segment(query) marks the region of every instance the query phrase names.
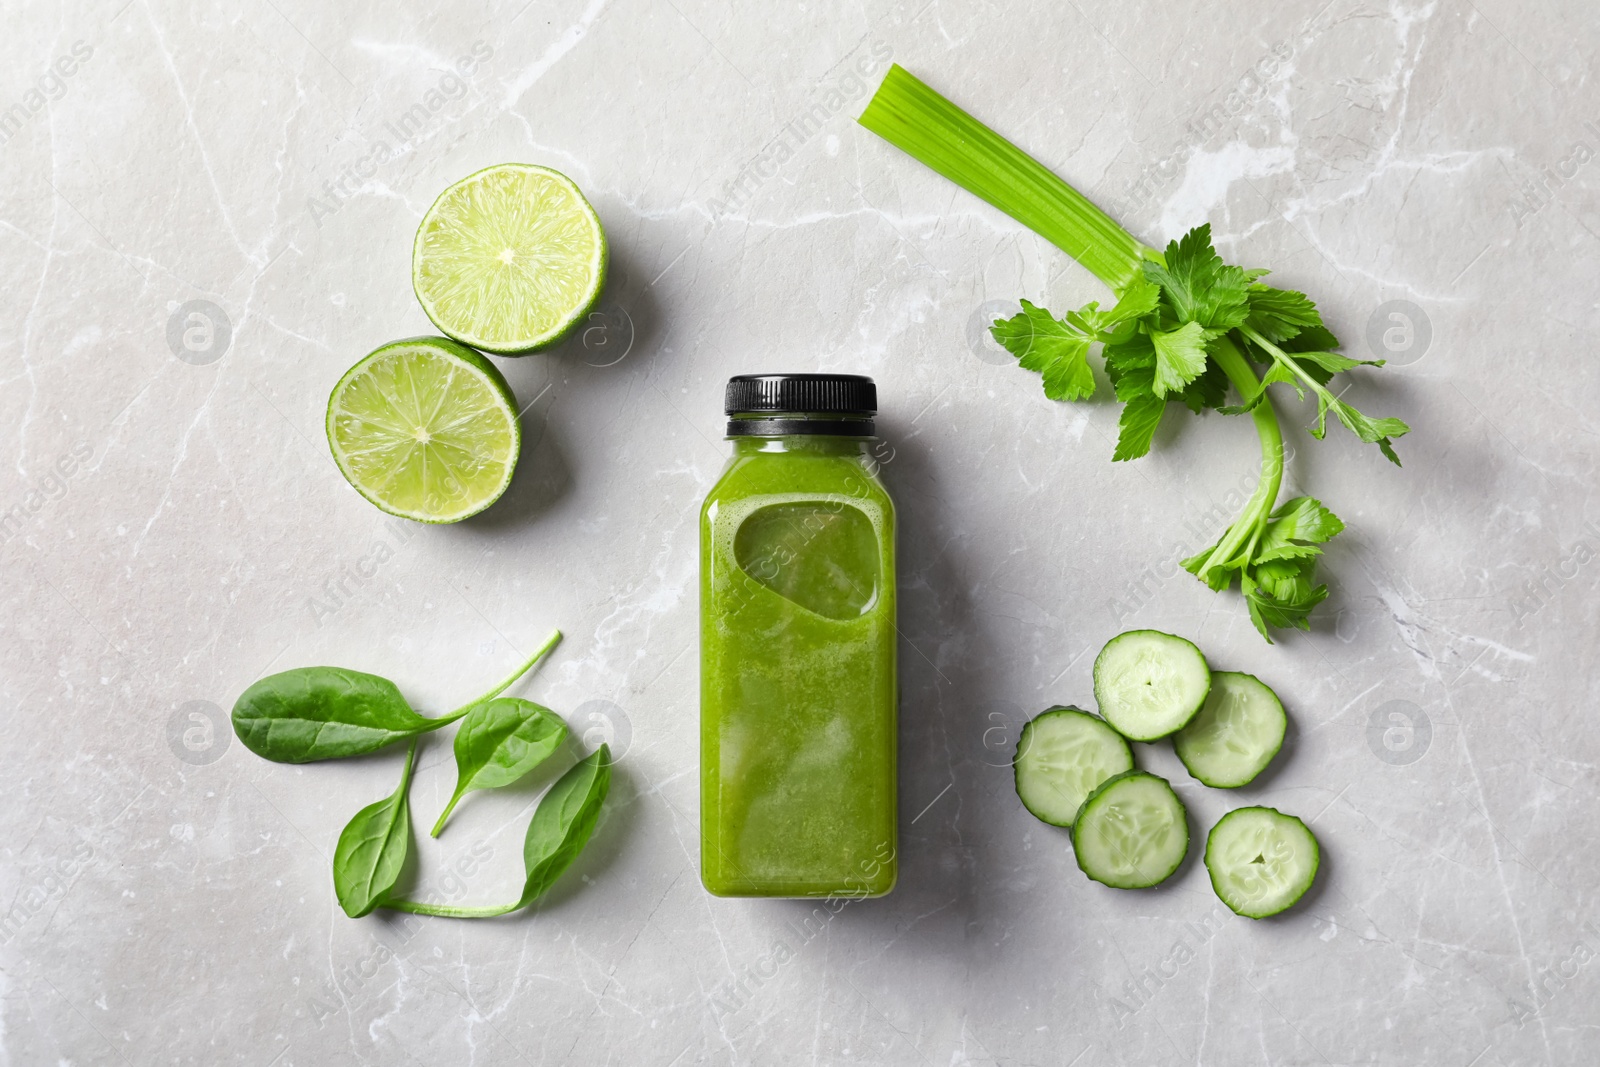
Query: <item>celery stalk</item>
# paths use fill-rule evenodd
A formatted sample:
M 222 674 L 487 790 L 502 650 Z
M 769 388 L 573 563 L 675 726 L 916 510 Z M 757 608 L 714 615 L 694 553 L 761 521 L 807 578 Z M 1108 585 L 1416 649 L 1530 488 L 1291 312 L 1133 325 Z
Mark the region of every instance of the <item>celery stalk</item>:
M 1160 251 L 1144 245 L 1062 179 L 896 63 L 859 119 L 860 124 L 950 180 L 993 205 L 1064 250 L 1119 294 L 1141 273 L 1140 260 L 1164 262 Z M 1213 548 L 1194 558 L 1200 574 L 1249 554 L 1274 510 L 1284 471 L 1284 451 L 1281 427 L 1267 398 L 1251 411 L 1263 452 L 1260 484 L 1239 516 Z M 1252 396 L 1262 386 L 1245 358 L 1227 337 L 1217 339 L 1215 357 L 1241 396 Z
M 1215 544 L 1182 564 L 1216 591 L 1238 582 L 1255 626 L 1270 643 L 1269 627 L 1308 628 L 1307 615 L 1327 594 L 1327 587 L 1314 584 L 1313 569 L 1322 544 L 1344 528 L 1341 521 L 1312 497 L 1298 497 L 1276 507 L 1283 480 L 1285 450 L 1279 421 L 1265 387 L 1283 381 L 1317 396 L 1320 414 L 1312 435 L 1321 438 L 1328 413 L 1398 465 L 1390 440 L 1409 431 L 1399 418 L 1371 419 L 1349 406 L 1325 386 L 1331 375 L 1364 362 L 1331 351 L 1338 345 L 1306 295 L 1257 283 L 1264 273 L 1224 264 L 1211 245 L 1208 226 L 1198 227 L 1162 251 L 1146 246 L 1050 170 L 896 64 L 858 120 L 863 126 L 1050 241 L 1082 264 L 1118 295 L 1114 308 L 1093 302 L 1061 319 L 1023 300 L 1021 314 L 995 323 L 991 333 L 1027 369 L 1041 373 L 1047 395 L 1055 399 L 1086 399 L 1096 388 L 1085 359 L 1093 345 L 1100 345 L 1119 400 L 1124 402 L 1115 460 L 1145 455 L 1170 400 L 1198 412 L 1210 407 L 1231 415 L 1250 412 L 1261 444 L 1261 480 L 1243 510 Z M 1226 408 L 1222 399 L 1230 383 L 1242 404 Z M 1266 378 L 1258 378 L 1251 361 L 1272 367 Z
M 1119 292 L 1138 276 L 1140 259 L 1160 260 L 1160 253 L 1143 245 L 1104 212 L 1038 162 L 895 63 L 859 120 L 860 124 L 945 177 L 1004 212 L 1073 257 L 1109 287 Z

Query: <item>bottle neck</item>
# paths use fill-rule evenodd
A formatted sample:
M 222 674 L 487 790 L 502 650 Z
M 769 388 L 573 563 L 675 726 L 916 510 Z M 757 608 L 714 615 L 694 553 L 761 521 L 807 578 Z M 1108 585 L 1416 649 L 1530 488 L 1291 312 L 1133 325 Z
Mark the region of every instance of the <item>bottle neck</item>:
M 806 434 L 788 434 L 772 436 L 734 436 L 729 438 L 735 457 L 780 453 L 796 453 L 823 456 L 870 457 L 871 437 Z
M 830 437 L 852 440 L 869 439 L 874 436 L 874 422 L 870 414 L 855 413 L 790 411 L 740 412 L 729 413 L 727 436 L 731 438 Z

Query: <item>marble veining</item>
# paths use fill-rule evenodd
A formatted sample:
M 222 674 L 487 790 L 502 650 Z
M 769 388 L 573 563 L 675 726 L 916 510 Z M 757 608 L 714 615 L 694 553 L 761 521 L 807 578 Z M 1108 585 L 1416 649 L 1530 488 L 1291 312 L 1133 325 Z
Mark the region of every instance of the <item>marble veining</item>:
M 444 5 L 68 1 L 8 13 L 0 108 L 5 283 L 0 298 L 0 683 L 8 740 L 0 751 L 0 1064 L 549 1064 L 1580 1065 L 1600 1051 L 1600 744 L 1595 731 L 1600 449 L 1588 327 L 1600 325 L 1600 106 L 1592 78 L 1600 27 L 1585 4 L 1389 0 L 1227 5 L 886 2 L 735 6 L 694 0 L 544 0 Z M 882 398 L 880 461 L 901 515 L 901 884 L 887 899 L 826 904 L 714 900 L 698 884 L 696 511 L 723 462 L 720 386 L 734 372 L 813 369 L 873 374 Z M 1282 399 L 1291 492 L 1313 492 L 1348 522 L 1322 567 L 1333 591 L 1308 633 L 1265 646 L 1234 595 L 1213 595 L 1174 564 L 1218 532 L 1254 484 L 1256 442 L 1242 419 L 1173 419 L 1146 460 L 1113 465 L 1114 404 L 1056 405 L 984 335 L 983 324 L 1023 296 L 1062 311 L 1105 293 L 1066 256 L 854 125 L 891 58 L 909 67 L 1058 170 L 1151 244 L 1209 219 L 1223 254 L 1313 295 L 1350 353 L 1391 365 L 1351 376 L 1357 406 L 1409 421 L 1398 470 L 1336 427 L 1320 444 L 1303 432 L 1315 411 Z M 516 692 L 555 707 L 584 746 L 607 741 L 620 756 L 605 823 L 580 861 L 535 912 L 487 922 L 341 914 L 328 861 L 348 816 L 393 789 L 398 756 L 289 767 L 262 762 L 231 737 L 226 711 L 252 679 L 289 666 L 328 662 L 391 676 L 424 712 L 443 712 L 498 677 L 558 625 L 567 640 Z M 451 180 L 507 159 L 556 166 L 586 190 L 612 239 L 612 284 L 586 330 L 553 352 L 500 363 L 525 409 L 522 463 L 507 498 L 472 521 L 431 529 L 384 518 L 341 480 L 323 438 L 327 391 L 350 364 L 386 340 L 433 332 L 409 290 L 410 243 L 420 215 Z M 1317 887 L 1295 911 L 1253 924 L 1220 905 L 1195 854 L 1163 888 L 1119 894 L 1082 878 L 1065 837 L 1023 812 L 992 739 L 1053 702 L 1089 704 L 1093 652 L 1134 625 L 1172 630 L 1277 688 L 1293 720 L 1283 756 L 1237 795 L 1198 786 L 1164 745 L 1137 746 L 1140 764 L 1173 780 L 1200 837 L 1230 807 L 1268 803 L 1307 819 L 1327 856 Z M 440 840 L 418 837 L 414 892 L 433 900 L 488 904 L 517 891 L 526 818 L 550 774 L 467 798 Z M 448 745 L 423 748 L 411 798 L 428 826 L 455 782 Z

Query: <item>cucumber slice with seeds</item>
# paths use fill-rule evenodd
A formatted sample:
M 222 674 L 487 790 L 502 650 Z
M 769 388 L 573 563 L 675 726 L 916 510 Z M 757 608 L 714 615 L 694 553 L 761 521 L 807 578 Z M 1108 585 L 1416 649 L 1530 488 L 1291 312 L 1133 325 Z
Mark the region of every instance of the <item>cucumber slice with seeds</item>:
M 1272 689 L 1253 676 L 1241 672 L 1214 671 L 1208 697 L 1201 711 L 1173 737 L 1175 751 L 1191 774 L 1205 785 L 1218 788 L 1235 788 L 1248 784 L 1266 767 L 1282 747 L 1288 721 L 1282 704 Z
M 1019 739 L 1015 764 L 1015 785 L 1020 801 L 1036 818 L 1051 825 L 1070 828 L 1080 807 L 1091 792 L 1111 777 L 1134 768 L 1132 753 L 1126 740 L 1098 717 L 1072 706 L 1056 706 L 1046 710 L 1025 725 Z
M 1098 654 L 1093 669 L 1094 694 L 1102 717 L 1123 736 L 1136 741 L 1153 741 L 1169 735 L 1184 727 L 1204 706 L 1211 684 L 1211 673 L 1204 656 L 1193 643 L 1173 635 L 1153 630 L 1134 630 L 1113 637 Z
M 1298 901 L 1312 885 L 1320 863 L 1320 850 L 1315 837 L 1300 819 L 1269 807 L 1256 806 L 1236 809 L 1219 820 L 1208 836 L 1204 860 L 1217 896 L 1235 913 L 1256 920 L 1280 913 Z
M 1134 770 L 1119 774 L 1105 782 L 1087 798 L 1077 814 L 1072 833 L 1077 863 L 1089 878 L 1115 888 L 1133 889 L 1153 886 L 1165 880 L 1179 867 L 1187 852 L 1189 842 L 1186 809 L 1166 780 L 1146 772 Z

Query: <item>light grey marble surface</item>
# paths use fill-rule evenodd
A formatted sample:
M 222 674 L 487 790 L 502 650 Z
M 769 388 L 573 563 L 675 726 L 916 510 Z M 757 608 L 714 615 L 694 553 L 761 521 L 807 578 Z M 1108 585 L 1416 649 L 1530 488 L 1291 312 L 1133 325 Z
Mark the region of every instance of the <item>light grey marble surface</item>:
M 1600 1057 L 1600 781 L 1596 769 L 1597 410 L 1594 402 L 1600 107 L 1592 75 L 1600 25 L 1583 3 L 956 4 L 742 5 L 666 0 L 357 5 L 261 0 L 233 5 L 114 0 L 19 6 L 5 16 L 0 401 L 0 689 L 6 722 L 0 852 L 0 1064 L 1197 1064 L 1570 1065 Z M 807 904 L 711 899 L 697 881 L 696 507 L 724 462 L 719 391 L 728 374 L 780 368 L 873 374 L 902 524 L 902 880 L 892 896 L 813 917 Z M 1323 566 L 1333 592 L 1310 633 L 1265 646 L 1234 595 L 1215 595 L 1172 566 L 1252 484 L 1256 443 L 1243 419 L 1173 419 L 1146 460 L 1112 465 L 1115 404 L 1056 405 L 980 335 L 983 317 L 1023 296 L 1063 310 L 1104 293 L 1064 255 L 864 132 L 852 121 L 892 55 L 1027 147 L 1152 243 L 1209 218 L 1225 255 L 1314 294 L 1354 355 L 1392 327 L 1394 367 L 1355 374 L 1348 398 L 1413 424 L 1398 470 L 1338 429 L 1312 442 L 1303 405 L 1279 403 L 1294 446 L 1290 487 L 1319 495 L 1349 523 Z M 556 625 L 567 641 L 519 690 L 623 753 L 598 837 L 538 913 L 490 922 L 345 918 L 332 895 L 328 857 L 347 817 L 394 787 L 398 756 L 296 767 L 264 763 L 219 728 L 240 689 L 269 671 L 324 661 L 385 674 L 434 714 L 499 676 Z M 340 479 L 322 437 L 323 404 L 342 371 L 382 341 L 431 331 L 407 284 L 412 231 L 431 199 L 453 179 L 505 159 L 549 164 L 573 176 L 600 210 L 615 254 L 604 318 L 555 353 L 500 362 L 527 410 L 522 465 L 507 498 L 478 518 L 446 529 L 387 522 Z M 1083 879 L 1064 836 L 1027 816 L 984 732 L 1054 702 L 1089 702 L 1093 650 L 1135 624 L 1191 635 L 1218 665 L 1255 672 L 1282 693 L 1294 721 L 1287 749 L 1265 781 L 1234 796 L 1198 787 L 1164 746 L 1141 746 L 1143 765 L 1172 777 L 1200 833 L 1232 805 L 1268 802 L 1308 819 L 1328 857 L 1316 889 L 1293 913 L 1258 924 L 1225 913 L 1194 858 L 1162 889 L 1118 894 Z M 490 903 L 516 891 L 522 829 L 546 774 L 524 787 L 466 801 L 441 841 L 419 840 L 416 891 L 433 899 Z M 454 783 L 447 745 L 425 748 L 412 802 L 426 825 Z

